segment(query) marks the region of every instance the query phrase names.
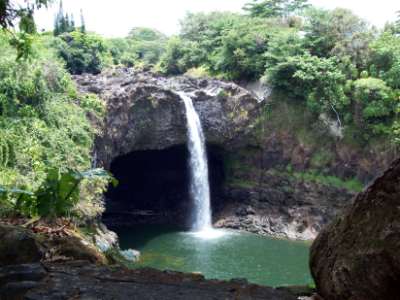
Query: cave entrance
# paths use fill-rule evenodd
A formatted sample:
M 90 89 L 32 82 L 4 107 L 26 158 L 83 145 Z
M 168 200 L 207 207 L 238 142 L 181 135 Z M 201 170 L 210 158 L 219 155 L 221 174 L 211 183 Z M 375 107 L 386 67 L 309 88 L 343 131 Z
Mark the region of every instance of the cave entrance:
M 118 157 L 112 161 L 110 170 L 119 182 L 117 187 L 110 186 L 106 194 L 106 210 L 103 216 L 103 221 L 109 226 L 128 226 L 138 224 L 164 224 L 177 225 L 185 229 L 191 212 L 191 202 L 189 196 L 189 168 L 188 163 L 189 155 L 186 145 L 180 145 L 161 150 L 137 151 Z M 212 206 L 216 207 L 222 198 L 222 190 L 224 179 L 224 170 L 222 149 L 211 145 L 207 145 L 211 199 Z

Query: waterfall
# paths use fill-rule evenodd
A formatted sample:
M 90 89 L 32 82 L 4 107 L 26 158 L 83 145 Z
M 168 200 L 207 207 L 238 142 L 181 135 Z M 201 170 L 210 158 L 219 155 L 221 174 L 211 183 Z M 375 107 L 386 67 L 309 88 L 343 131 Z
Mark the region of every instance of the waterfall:
M 178 92 L 185 105 L 188 133 L 188 147 L 190 158 L 189 162 L 190 168 L 190 194 L 194 208 L 192 216 L 192 231 L 206 231 L 212 229 L 211 218 L 210 197 L 210 193 L 208 173 L 208 166 L 204 134 L 202 128 L 200 119 L 195 109 L 191 97 L 182 92 Z

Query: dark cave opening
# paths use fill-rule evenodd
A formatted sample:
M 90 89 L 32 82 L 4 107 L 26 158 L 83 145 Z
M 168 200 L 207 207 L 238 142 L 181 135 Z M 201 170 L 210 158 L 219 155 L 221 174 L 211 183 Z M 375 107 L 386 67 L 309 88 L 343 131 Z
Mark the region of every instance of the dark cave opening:
M 187 228 L 191 210 L 191 202 L 189 196 L 189 168 L 188 163 L 189 155 L 186 145 L 179 145 L 162 150 L 135 151 L 117 158 L 112 161 L 110 170 L 119 182 L 117 187 L 110 186 L 105 195 L 106 201 L 106 210 L 103 216 L 103 221 L 109 226 L 128 226 L 138 224 L 169 224 Z M 223 159 L 223 151 L 219 146 L 207 145 L 207 150 L 212 207 L 217 207 L 221 201 L 223 192 L 223 184 L 225 179 Z

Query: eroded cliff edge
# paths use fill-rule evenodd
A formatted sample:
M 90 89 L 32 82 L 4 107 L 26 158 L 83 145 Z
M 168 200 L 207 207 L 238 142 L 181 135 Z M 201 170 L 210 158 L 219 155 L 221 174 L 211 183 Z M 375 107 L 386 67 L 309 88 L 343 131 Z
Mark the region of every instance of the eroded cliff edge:
M 308 133 L 307 117 L 301 109 L 288 108 L 286 103 L 273 97 L 260 102 L 253 93 L 234 83 L 205 78 L 197 79 L 184 76 L 166 78 L 149 72 L 140 72 L 129 69 L 113 69 L 98 75 L 81 75 L 74 78 L 81 92 L 95 93 L 106 102 L 107 110 L 101 133 L 97 138 L 94 153 L 96 165 L 110 169 L 113 162 L 123 156 L 150 151 L 162 151 L 186 145 L 186 124 L 184 106 L 177 92 L 185 92 L 191 96 L 201 119 L 212 158 L 217 160 L 222 169 L 218 171 L 217 192 L 212 196 L 215 226 L 246 230 L 255 233 L 297 239 L 313 239 L 318 233 L 351 199 L 358 189 L 388 165 L 391 154 L 378 155 L 379 149 L 360 150 L 350 147 L 329 132 L 329 128 L 323 124 L 312 142 L 306 137 L 316 134 L 311 128 Z M 163 222 L 170 220 L 180 221 L 189 204 L 183 203 L 169 207 L 167 203 L 184 201 L 185 196 L 167 196 L 163 203 L 157 202 L 145 208 L 154 212 L 155 217 L 150 220 L 136 219 L 141 222 Z M 144 205 L 129 207 L 115 203 L 105 212 L 133 210 Z M 360 182 L 355 189 L 347 188 L 347 182 L 354 178 Z M 174 211 L 166 218 L 157 218 L 159 211 Z M 315 169 L 328 176 L 321 178 L 308 171 Z M 307 131 L 302 136 L 298 134 L 300 130 Z M 326 178 L 336 180 L 332 185 Z

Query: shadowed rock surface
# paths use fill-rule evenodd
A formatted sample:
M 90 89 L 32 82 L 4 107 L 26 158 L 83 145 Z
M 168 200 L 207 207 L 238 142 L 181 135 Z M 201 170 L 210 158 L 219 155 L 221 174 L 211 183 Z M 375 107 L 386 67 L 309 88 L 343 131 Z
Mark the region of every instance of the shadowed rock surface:
M 147 150 L 161 150 L 177 145 L 186 144 L 186 126 L 185 107 L 177 92 L 183 91 L 192 97 L 196 110 L 199 114 L 206 137 L 208 143 L 230 147 L 239 144 L 239 138 L 244 139 L 254 125 L 255 116 L 259 110 L 258 100 L 248 91 L 233 83 L 229 83 L 212 79 L 197 79 L 181 76 L 168 78 L 145 72 L 137 72 L 131 69 L 117 69 L 97 75 L 83 75 L 74 77 L 80 91 L 96 93 L 106 102 L 107 112 L 102 135 L 97 138 L 95 147 L 98 163 L 108 168 L 114 158 L 134 151 Z
M 43 256 L 42 246 L 37 239 L 34 234 L 30 231 L 21 227 L 12 226 L 4 225 L 0 224 L 0 265 L 8 265 L 28 263 L 36 262 L 40 261 Z
M 311 182 L 305 182 L 292 178 L 275 175 L 264 174 L 262 179 L 257 181 L 256 185 L 251 187 L 226 185 L 225 190 L 225 198 L 227 203 L 216 215 L 216 226 L 242 230 L 263 235 L 270 235 L 285 238 L 305 240 L 311 240 L 315 238 L 322 228 L 328 224 L 348 204 L 352 194 L 348 191 Z
M 244 280 L 221 281 L 215 280 L 205 280 L 202 275 L 194 274 L 187 274 L 176 272 L 163 272 L 152 269 L 146 269 L 130 270 L 119 268 L 98 267 L 83 261 L 75 261 L 70 263 L 60 264 L 30 264 L 0 268 L 0 299 L 27 299 L 34 300 L 83 299 L 120 300 L 131 299 L 159 299 L 165 300 L 188 299 L 192 300 L 219 299 L 258 299 L 281 300 L 293 300 L 297 298 L 286 292 L 267 287 L 249 284 Z
M 344 215 L 323 230 L 313 244 L 311 251 L 311 270 L 316 283 L 319 294 L 327 299 L 337 300 L 342 299 L 365 300 L 400 299 L 400 158 L 394 162 L 390 168 L 363 192 L 356 197 L 353 204 Z

